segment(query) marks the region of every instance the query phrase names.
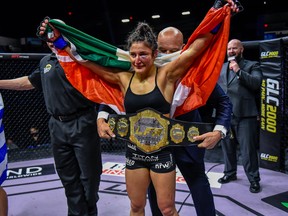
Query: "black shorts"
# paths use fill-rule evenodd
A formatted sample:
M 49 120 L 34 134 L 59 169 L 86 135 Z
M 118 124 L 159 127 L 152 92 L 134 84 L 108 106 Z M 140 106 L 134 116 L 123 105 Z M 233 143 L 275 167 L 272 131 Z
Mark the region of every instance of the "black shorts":
M 164 148 L 157 152 L 149 154 L 145 153 L 137 148 L 135 144 L 127 143 L 126 150 L 126 169 L 130 169 L 131 170 L 141 168 L 146 168 L 153 171 L 157 173 L 167 173 L 172 171 L 176 169 L 176 165 L 174 156 L 171 149 L 168 147 Z

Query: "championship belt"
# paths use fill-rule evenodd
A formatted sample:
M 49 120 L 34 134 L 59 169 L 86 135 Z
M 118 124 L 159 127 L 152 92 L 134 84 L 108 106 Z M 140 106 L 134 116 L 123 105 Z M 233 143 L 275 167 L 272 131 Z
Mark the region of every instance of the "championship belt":
M 212 123 L 190 122 L 182 121 L 166 117 L 154 109 L 149 108 L 147 109 L 139 110 L 137 113 L 133 114 L 122 115 L 112 114 L 109 115 L 108 123 L 111 129 L 117 138 L 130 142 L 134 144 L 142 151 L 146 153 L 153 153 L 165 147 L 170 146 L 189 146 L 198 145 L 201 141 L 197 141 L 192 138 L 195 136 L 208 132 L 212 131 L 214 126 Z

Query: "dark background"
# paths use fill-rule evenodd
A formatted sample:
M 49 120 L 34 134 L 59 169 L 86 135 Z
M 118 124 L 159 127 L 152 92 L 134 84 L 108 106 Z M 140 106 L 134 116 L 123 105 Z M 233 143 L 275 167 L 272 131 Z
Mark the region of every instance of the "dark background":
M 10 1 L 1 2 L 0 25 L 0 36 L 15 38 L 35 37 L 36 30 L 41 20 L 46 16 L 61 19 L 69 25 L 74 27 L 91 35 L 114 45 L 118 45 L 125 44 L 126 35 L 131 31 L 138 21 L 146 21 L 153 26 L 156 33 L 163 28 L 171 25 L 177 27 L 182 30 L 186 39 L 192 32 L 203 18 L 208 10 L 213 4 L 215 0 L 178 0 L 173 3 L 170 1 L 160 1 L 150 0 L 134 1 L 128 0 L 124 1 L 114 0 L 70 0 L 48 1 L 30 1 Z M 284 1 L 276 0 L 240 0 L 241 3 L 245 9 L 242 13 L 238 14 L 232 18 L 231 33 L 231 37 L 238 38 L 243 41 L 258 40 L 264 39 L 264 31 L 280 31 L 288 29 L 288 10 L 283 4 Z M 184 17 L 181 16 L 181 11 L 191 10 L 191 15 Z M 162 18 L 155 20 L 151 19 L 152 14 L 160 14 Z M 122 18 L 132 18 L 130 23 L 121 23 Z M 267 28 L 264 28 L 264 24 L 269 24 Z

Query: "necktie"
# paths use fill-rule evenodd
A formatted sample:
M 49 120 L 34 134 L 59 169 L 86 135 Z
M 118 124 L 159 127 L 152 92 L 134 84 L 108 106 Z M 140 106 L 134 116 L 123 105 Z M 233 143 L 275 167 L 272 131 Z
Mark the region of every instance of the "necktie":
M 232 81 L 236 74 L 235 74 L 233 70 L 228 70 L 227 76 L 227 80 L 228 82 Z

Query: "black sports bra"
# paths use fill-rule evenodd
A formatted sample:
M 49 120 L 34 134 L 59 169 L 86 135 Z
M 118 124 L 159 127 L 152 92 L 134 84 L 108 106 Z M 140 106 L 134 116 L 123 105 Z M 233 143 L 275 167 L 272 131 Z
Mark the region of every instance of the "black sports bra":
M 139 110 L 146 108 L 151 108 L 156 110 L 162 113 L 163 114 L 169 114 L 170 112 L 171 104 L 166 101 L 159 88 L 157 85 L 157 75 L 158 71 L 156 71 L 155 82 L 155 88 L 150 92 L 146 94 L 140 95 L 134 94 L 131 89 L 130 86 L 135 73 L 133 75 L 130 80 L 129 86 L 125 95 L 124 101 L 124 105 L 126 113 L 135 113 Z

